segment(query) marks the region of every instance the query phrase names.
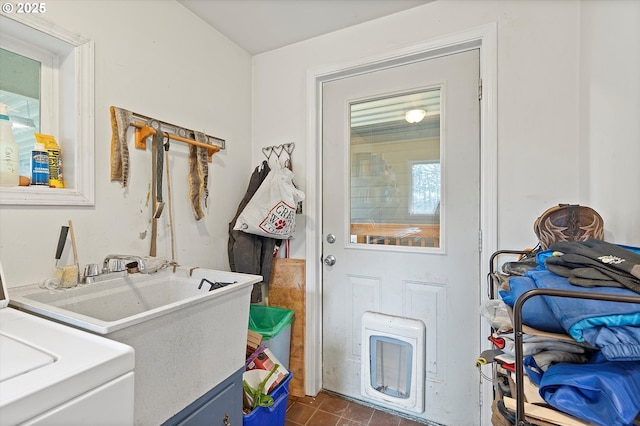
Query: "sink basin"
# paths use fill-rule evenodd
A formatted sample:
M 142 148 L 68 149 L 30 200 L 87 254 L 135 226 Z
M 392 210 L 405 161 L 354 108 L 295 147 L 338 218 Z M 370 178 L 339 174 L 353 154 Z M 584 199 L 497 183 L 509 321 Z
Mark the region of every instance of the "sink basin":
M 185 268 L 177 268 L 175 274 L 171 268 L 152 274 L 134 274 L 68 289 L 54 290 L 41 289 L 38 285 L 33 285 L 12 289 L 12 306 L 99 334 L 107 334 L 157 317 L 193 304 L 201 303 L 211 297 L 222 297 L 236 288 L 259 282 L 261 278 L 257 276 L 220 271 L 197 269 L 190 274 L 190 270 Z M 211 287 L 210 283 L 223 283 L 224 287 L 209 291 Z M 203 278 L 207 280 L 200 285 Z
M 169 268 L 149 275 L 138 273 L 63 290 L 45 290 L 36 285 L 12 288 L 10 304 L 16 308 L 127 344 L 135 349 L 135 391 L 134 413 L 136 425 L 159 425 L 167 420 L 239 370 L 244 368 L 250 299 L 253 284 L 262 281 L 261 276 L 197 268 Z M 215 283 L 231 283 L 216 287 Z

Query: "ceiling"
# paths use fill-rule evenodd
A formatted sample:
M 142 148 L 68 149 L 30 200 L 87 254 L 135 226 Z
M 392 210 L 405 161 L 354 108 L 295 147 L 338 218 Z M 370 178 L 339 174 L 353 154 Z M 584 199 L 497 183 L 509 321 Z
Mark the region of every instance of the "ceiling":
M 248 52 L 253 55 L 265 52 L 395 13 L 425 4 L 436 0 L 178 0 L 181 4 L 218 31 Z

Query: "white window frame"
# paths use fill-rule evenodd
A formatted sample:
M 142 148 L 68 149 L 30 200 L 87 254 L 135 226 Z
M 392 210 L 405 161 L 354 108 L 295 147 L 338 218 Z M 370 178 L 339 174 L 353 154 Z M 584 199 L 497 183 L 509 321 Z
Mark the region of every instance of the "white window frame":
M 36 16 L 26 15 L 0 15 L 0 40 L 9 44 L 4 48 L 29 57 L 29 45 L 33 49 L 40 50 L 43 55 L 51 54 L 51 70 L 43 64 L 42 87 L 50 85 L 50 93 L 46 93 L 41 103 L 42 113 L 41 131 L 55 136 L 64 151 L 64 170 L 65 188 L 20 187 L 0 188 L 0 205 L 95 205 L 94 148 L 94 42 L 62 28 Z

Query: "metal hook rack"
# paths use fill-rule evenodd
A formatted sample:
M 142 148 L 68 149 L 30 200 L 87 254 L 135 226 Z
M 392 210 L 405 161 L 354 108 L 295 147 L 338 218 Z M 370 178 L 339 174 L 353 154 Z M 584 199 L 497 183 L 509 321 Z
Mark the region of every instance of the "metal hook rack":
M 269 162 L 274 154 L 276 157 L 276 161 L 280 162 L 280 158 L 284 151 L 288 155 L 284 162 L 283 166 L 291 169 L 292 154 L 295 148 L 295 143 L 292 142 L 284 144 L 264 147 L 262 149 L 263 153 Z
M 278 145 L 264 147 L 261 149 L 267 160 L 270 160 L 272 155 L 275 155 L 279 159 L 283 152 L 287 153 L 290 159 L 293 152 L 295 148 L 295 144 L 294 142 Z

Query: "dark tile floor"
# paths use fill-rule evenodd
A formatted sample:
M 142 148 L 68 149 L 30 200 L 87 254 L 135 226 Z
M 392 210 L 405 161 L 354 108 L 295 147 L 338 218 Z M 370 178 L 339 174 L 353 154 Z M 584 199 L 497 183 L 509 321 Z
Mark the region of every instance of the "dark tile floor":
M 370 407 L 352 402 L 330 393 L 322 391 L 315 397 L 306 396 L 302 398 L 289 395 L 287 405 L 285 426 L 417 426 L 419 423 Z

